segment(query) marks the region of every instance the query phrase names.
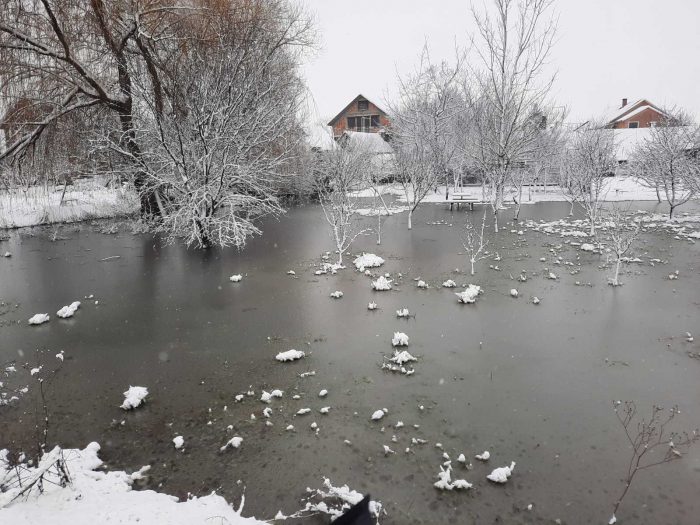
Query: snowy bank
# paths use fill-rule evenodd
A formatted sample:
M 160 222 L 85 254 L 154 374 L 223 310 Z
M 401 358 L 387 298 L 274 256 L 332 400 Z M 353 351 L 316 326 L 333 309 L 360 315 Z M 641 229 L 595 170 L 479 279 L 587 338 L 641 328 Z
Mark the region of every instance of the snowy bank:
M 93 442 L 84 449 L 68 449 L 62 450 L 57 447 L 43 456 L 38 467 L 27 467 L 24 482 L 44 474 L 44 494 L 34 490 L 27 495 L 13 500 L 21 489 L 16 487 L 0 495 L 0 523 L 14 524 L 47 523 L 54 525 L 92 525 L 100 523 L 189 525 L 210 523 L 214 518 L 230 525 L 260 525 L 267 523 L 253 518 L 244 518 L 241 514 L 244 501 L 238 510 L 233 509 L 224 498 L 213 493 L 200 498 L 194 497 L 184 502 L 178 502 L 178 498 L 150 490 L 132 490 L 132 483 L 142 475 L 144 469 L 133 474 L 122 471 L 105 472 L 96 470 L 103 464 L 98 455 L 100 444 Z M 70 484 L 62 487 L 58 483 L 57 474 L 52 475 L 55 463 L 62 456 L 65 460 L 67 470 L 70 474 Z M 4 462 L 0 453 L 0 479 L 8 479 L 16 471 Z

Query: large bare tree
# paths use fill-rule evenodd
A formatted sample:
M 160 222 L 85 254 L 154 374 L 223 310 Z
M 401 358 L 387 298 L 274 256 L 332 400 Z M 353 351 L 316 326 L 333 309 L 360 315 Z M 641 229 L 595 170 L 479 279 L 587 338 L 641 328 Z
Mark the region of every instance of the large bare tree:
M 554 76 L 546 76 L 544 69 L 553 44 L 556 31 L 555 19 L 548 16 L 553 0 L 493 0 L 493 11 L 485 10 L 482 14 L 473 9 L 473 14 L 478 30 L 478 37 L 475 48 L 479 58 L 479 65 L 472 68 L 471 75 L 476 84 L 465 83 L 467 95 L 471 103 L 476 133 L 474 159 L 485 179 L 489 202 L 494 214 L 494 229 L 498 231 L 498 212 L 503 206 L 506 185 L 511 181 L 513 171 L 533 159 L 536 150 L 541 146 L 540 133 L 544 116 L 538 108 L 546 107 Z
M 324 215 L 330 228 L 330 233 L 338 253 L 337 266 L 343 265 L 343 256 L 357 237 L 365 231 L 357 228 L 356 200 L 351 194 L 366 187 L 367 173 L 371 171 L 374 154 L 364 140 L 357 140 L 351 134 L 334 143 L 331 149 L 319 152 L 316 167 L 317 179 L 316 177 L 317 192 Z
M 562 176 L 565 182 L 564 186 L 569 194 L 572 202 L 577 201 L 583 208 L 589 221 L 589 235 L 594 236 L 607 189 L 606 178 L 614 174 L 617 166 L 613 130 L 603 128 L 600 124 L 592 123 L 572 132 L 568 138 L 562 164 Z
M 448 174 L 456 169 L 458 162 L 458 139 L 457 128 L 458 116 L 465 109 L 458 88 L 459 76 L 463 66 L 463 57 L 458 56 L 454 66 L 444 62 L 432 64 L 426 45 L 422 50 L 416 71 L 404 78 L 399 78 L 399 95 L 397 103 L 390 105 L 392 145 L 394 149 L 395 174 L 403 189 L 408 209 L 408 229 L 412 229 L 412 214 L 430 192 L 436 190 L 438 184 L 447 179 Z
M 300 123 L 304 88 L 298 69 L 305 52 L 314 45 L 313 25 L 303 9 L 288 0 L 196 0 L 185 4 L 163 0 L 0 0 L 0 78 L 13 107 L 30 107 L 12 115 L 12 139 L 0 154 L 0 159 L 15 160 L 40 139 L 50 125 L 80 111 L 94 111 L 84 119 L 92 122 L 98 114 L 105 123 L 88 138 L 94 155 L 104 160 L 112 173 L 131 174 L 145 214 L 161 216 L 156 226 L 171 240 L 178 236 L 195 245 L 242 246 L 248 236 L 258 231 L 253 222 L 258 216 L 281 211 L 275 193 L 277 177 L 289 172 L 302 135 Z
M 656 189 L 657 194 L 662 193 L 669 205 L 669 218 L 673 218 L 675 209 L 689 201 L 700 189 L 700 158 L 696 155 L 700 146 L 700 130 L 689 117 L 681 112 L 669 111 L 667 116 L 649 130 L 649 135 L 637 146 L 631 157 L 632 173 L 646 185 Z

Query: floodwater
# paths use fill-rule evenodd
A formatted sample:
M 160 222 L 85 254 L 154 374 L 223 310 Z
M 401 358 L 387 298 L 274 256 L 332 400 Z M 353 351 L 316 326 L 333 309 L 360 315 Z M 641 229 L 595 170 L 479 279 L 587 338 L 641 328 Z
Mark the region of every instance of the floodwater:
M 453 271 L 468 268 L 460 241 L 460 227 L 469 212 L 478 220 L 481 211 L 450 211 L 439 205 L 423 205 L 414 217 L 414 230 L 406 231 L 404 213 L 384 219 L 381 247 L 372 235 L 360 236 L 351 252 L 375 252 L 387 260 L 381 271 L 390 272 L 399 284 L 390 292 L 372 292 L 369 278 L 349 268 L 334 275 L 314 276 L 321 254 L 333 246 L 317 206 L 293 208 L 280 222 L 271 220 L 243 252 L 163 247 L 149 235 L 104 235 L 89 226 L 15 232 L 0 247 L 13 256 L 0 262 L 0 361 L 56 366 L 55 353 L 65 350 L 66 361 L 46 389 L 51 419 L 48 443 L 77 448 L 98 440 L 107 467 L 129 470 L 152 464 L 147 487 L 183 497 L 217 491 L 236 504 L 245 493 L 245 514 L 271 519 L 279 509 L 288 514 L 302 507 L 306 487 L 320 487 L 324 476 L 384 502 L 386 524 L 497 523 L 607 523 L 631 455 L 625 435 L 612 410 L 612 400 L 633 400 L 644 414 L 655 404 L 680 406 L 676 429 L 695 429 L 700 423 L 700 361 L 687 353 L 700 351 L 700 245 L 674 239 L 667 233 L 644 234 L 636 253 L 645 260 L 660 258 L 668 263 L 626 265 L 621 288 L 608 287 L 600 256 L 565 245 L 555 253 L 576 266 L 553 265 L 552 247 L 566 240 L 525 229 L 522 236 L 511 233 L 509 225 L 489 240 L 502 259 L 479 261 L 475 277 Z M 678 461 L 641 472 L 618 513 L 619 522 L 641 524 L 699 524 L 700 515 L 700 445 Z M 36 381 L 20 370 L 31 391 L 18 403 L 0 409 L 0 448 L 31 450 L 37 398 Z M 409 352 L 419 357 L 413 377 L 392 374 L 380 368 L 395 330 L 410 335 Z M 443 459 L 437 441 L 454 461 L 454 476 L 475 484 L 471 492 L 438 492 L 432 485 Z M 474 305 L 459 305 L 452 291 L 439 286 L 447 278 L 480 285 L 485 292 Z M 556 220 L 569 212 L 567 204 L 524 205 L 521 218 Z M 128 413 L 118 408 L 129 385 L 148 386 L 148 404 Z M 492 470 L 513 460 L 518 464 L 508 484 L 496 487 L 484 478 Z M 275 353 L 292 348 L 307 351 L 306 360 L 284 364 L 274 361 Z M 486 449 L 492 453 L 487 465 L 472 459 L 472 471 L 455 462 L 460 452 L 471 458 Z M 58 320 L 55 311 L 77 299 L 84 303 L 72 320 Z M 259 401 L 260 392 L 280 388 L 285 396 L 267 406 Z M 52 321 L 38 327 L 27 326 L 26 319 L 38 312 L 49 312 Z M 220 447 L 233 435 L 244 437 L 240 449 L 219 453 Z M 176 434 L 185 437 L 185 451 L 175 451 L 171 441 Z M 369 421 L 378 408 L 389 409 L 383 422 Z M 405 306 L 415 317 L 398 320 L 394 311 Z M 272 407 L 272 427 L 265 427 L 262 408 Z M 256 394 L 236 404 L 233 397 L 250 389 Z M 414 287 L 417 276 L 431 284 L 426 291 Z M 560 276 L 556 282 L 545 278 L 545 266 Z M 385 457 L 381 445 L 389 445 L 397 454 Z M 229 275 L 243 273 L 241 283 L 230 283 Z M 313 409 L 309 415 L 294 416 L 303 406 Z M 341 300 L 328 297 L 336 289 L 345 292 Z M 696 332 L 694 344 L 685 341 L 687 331 Z M 529 276 L 527 282 L 514 281 L 522 270 Z M 377 301 L 380 310 L 367 311 L 369 301 Z M 511 287 L 520 290 L 517 300 L 508 296 Z M 322 406 L 333 407 L 327 416 L 317 413 Z M 411 446 L 412 436 L 429 442 Z M 302 378 L 297 374 L 313 370 L 317 375 Z M 667 279 L 677 269 L 679 280 Z

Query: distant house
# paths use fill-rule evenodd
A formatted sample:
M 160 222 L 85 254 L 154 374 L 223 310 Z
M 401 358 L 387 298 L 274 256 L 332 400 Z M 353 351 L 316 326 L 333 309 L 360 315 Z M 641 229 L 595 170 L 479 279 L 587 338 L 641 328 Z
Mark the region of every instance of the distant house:
M 615 111 L 606 124 L 605 127 L 613 129 L 623 129 L 646 128 L 653 127 L 662 121 L 667 115 L 663 110 L 646 99 L 641 99 L 628 105 L 626 98 L 623 98 L 621 107 Z
M 389 124 L 386 112 L 381 109 L 374 103 L 361 94 L 356 97 L 337 115 L 327 124 L 333 128 L 333 137 L 337 139 L 342 136 L 345 131 L 349 131 L 369 133 L 378 133 L 384 131 Z

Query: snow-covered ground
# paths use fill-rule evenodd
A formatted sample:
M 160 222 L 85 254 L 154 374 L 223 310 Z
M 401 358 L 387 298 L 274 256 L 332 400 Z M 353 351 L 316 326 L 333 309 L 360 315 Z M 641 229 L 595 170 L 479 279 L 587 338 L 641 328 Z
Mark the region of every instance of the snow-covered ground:
M 74 222 L 87 219 L 112 217 L 131 213 L 138 210 L 138 197 L 126 187 L 116 188 L 106 187 L 103 179 L 82 179 L 67 187 L 62 203 L 63 186 L 34 186 L 27 189 L 15 189 L 0 191 L 0 228 L 13 228 L 65 222 Z
M 605 188 L 603 192 L 605 201 L 637 201 L 658 200 L 654 189 L 643 186 L 636 181 L 633 177 L 615 176 L 606 179 Z M 567 201 L 562 191 L 558 186 L 552 185 L 545 189 L 541 187 L 523 188 L 522 197 L 522 204 L 542 202 L 548 202 Z M 446 188 L 450 194 L 454 191 L 452 187 L 438 186 L 437 191 L 429 193 L 422 202 L 427 203 L 443 203 L 446 199 Z M 385 195 L 394 195 L 398 197 L 398 201 L 402 203 L 407 201 L 402 187 L 397 184 L 383 186 L 380 191 Z M 459 190 L 470 197 L 480 200 L 484 199 L 481 186 L 465 186 Z M 512 203 L 512 197 L 517 195 L 515 188 L 509 188 L 506 193 L 505 204 Z M 372 190 L 363 190 L 351 194 L 355 197 L 370 197 L 374 194 Z M 390 208 L 393 213 L 403 211 L 402 208 Z M 361 214 L 366 215 L 371 214 L 371 210 L 362 210 Z
M 132 474 L 121 471 L 107 471 L 96 470 L 104 464 L 98 456 L 100 444 L 93 442 L 84 449 L 55 449 L 44 455 L 37 468 L 28 467 L 22 486 L 44 473 L 44 492 L 40 493 L 36 488 L 27 495 L 19 495 L 22 489 L 18 486 L 0 495 L 0 523 L 14 524 L 91 525 L 101 523 L 140 523 L 146 525 L 166 524 L 171 525 L 189 525 L 219 522 L 231 525 L 251 525 L 268 523 L 254 518 L 245 518 L 241 515 L 243 504 L 236 511 L 224 498 L 213 493 L 199 498 L 195 497 L 183 502 L 178 502 L 178 498 L 150 490 L 132 490 L 133 483 L 147 472 L 147 467 Z M 71 483 L 64 487 L 57 484 L 58 477 L 53 466 L 60 457 L 64 458 Z M 9 480 L 15 471 L 5 460 L 8 451 L 0 451 L 0 480 Z

